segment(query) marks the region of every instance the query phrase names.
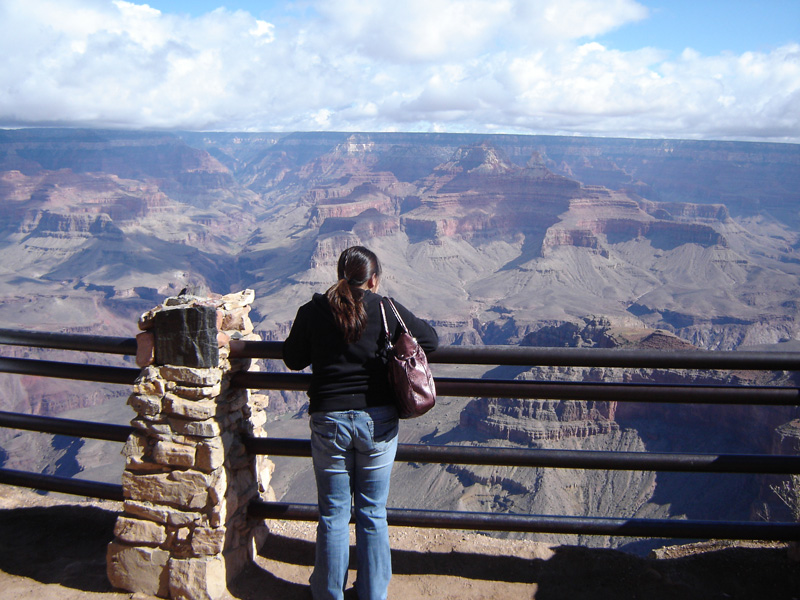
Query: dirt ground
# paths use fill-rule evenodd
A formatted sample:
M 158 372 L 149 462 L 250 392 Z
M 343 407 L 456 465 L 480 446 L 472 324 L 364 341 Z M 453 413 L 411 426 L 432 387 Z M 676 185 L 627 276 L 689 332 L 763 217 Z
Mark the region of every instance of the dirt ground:
M 785 545 L 766 543 L 708 543 L 662 551 L 663 558 L 642 558 L 618 551 L 570 546 L 549 547 L 532 541 L 500 540 L 472 532 L 403 528 L 391 528 L 394 575 L 388 596 L 393 599 L 526 600 L 697 599 L 800 600 L 800 563 L 789 561 Z M 41 495 L 28 490 L 0 485 L 0 599 L 75 600 L 150 600 L 148 596 L 112 590 L 105 576 L 105 553 L 119 508 L 119 503 L 83 500 L 59 495 Z M 307 584 L 313 558 L 314 525 L 309 523 L 276 521 L 270 523 L 270 534 L 256 563 L 247 568 L 231 586 L 229 600 L 310 600 Z M 347 598 L 356 598 L 350 590 Z

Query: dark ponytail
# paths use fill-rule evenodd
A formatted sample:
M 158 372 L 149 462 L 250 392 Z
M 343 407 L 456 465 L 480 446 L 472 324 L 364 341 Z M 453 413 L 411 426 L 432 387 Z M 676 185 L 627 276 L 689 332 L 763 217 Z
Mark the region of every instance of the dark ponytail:
M 363 302 L 364 289 L 358 287 L 366 283 L 374 275 L 381 277 L 381 265 L 376 255 L 365 247 L 359 246 L 353 246 L 343 251 L 339 258 L 337 268 L 338 282 L 325 292 L 335 320 L 347 343 L 353 343 L 359 340 L 367 322 L 367 317 Z

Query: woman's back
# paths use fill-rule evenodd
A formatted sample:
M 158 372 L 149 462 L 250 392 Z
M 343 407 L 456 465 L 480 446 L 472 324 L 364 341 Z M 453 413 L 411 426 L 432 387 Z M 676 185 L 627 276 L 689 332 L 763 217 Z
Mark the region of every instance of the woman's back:
M 362 299 L 367 319 L 359 339 L 351 343 L 346 342 L 334 319 L 328 299 L 325 295 L 315 294 L 312 300 L 299 309 L 292 331 L 284 344 L 283 354 L 285 363 L 294 370 L 312 366 L 312 383 L 309 391 L 310 411 L 355 409 L 391 403 L 392 395 L 388 383 L 383 352 L 385 341 L 380 310 L 381 295 L 365 290 Z M 434 351 L 438 344 L 438 336 L 431 326 L 415 316 L 403 306 L 395 302 L 403 320 L 426 352 Z M 390 312 L 390 326 L 396 325 Z

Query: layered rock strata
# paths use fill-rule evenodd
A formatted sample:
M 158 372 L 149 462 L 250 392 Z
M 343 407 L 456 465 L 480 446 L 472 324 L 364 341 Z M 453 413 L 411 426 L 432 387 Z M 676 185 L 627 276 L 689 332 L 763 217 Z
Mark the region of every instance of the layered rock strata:
M 139 323 L 144 332 L 138 336 L 137 363 L 143 367 L 128 402 L 137 414 L 131 423 L 135 429 L 123 449 L 127 464 L 122 477 L 125 498 L 123 514 L 119 515 L 107 553 L 107 574 L 114 587 L 161 597 L 191 600 L 211 600 L 224 596 L 228 583 L 253 557 L 263 539 L 263 524 L 248 518 L 247 503 L 259 496 L 270 498 L 272 493 L 269 485 L 273 464 L 265 457 L 248 455 L 241 439 L 243 433 L 263 437 L 268 397 L 229 387 L 231 374 L 252 367 L 247 359 L 230 358 L 230 345 L 238 340 L 258 339 L 248 315 L 255 294 L 248 291 L 214 298 L 176 297 L 144 315 Z M 200 355 L 166 356 L 164 338 L 171 338 L 171 331 L 159 331 L 159 323 L 175 322 L 173 318 L 163 319 L 166 311 L 180 311 L 180 315 L 211 310 L 217 325 L 210 329 L 218 343 L 214 353 L 199 346 Z M 216 363 L 212 366 L 199 366 L 211 356 Z M 206 329 L 187 341 L 210 334 Z
M 619 426 L 614 419 L 617 402 L 593 401 L 569 401 L 534 399 L 503 399 L 501 403 L 495 399 L 480 398 L 472 401 L 461 413 L 460 422 L 461 426 L 475 431 L 488 437 L 524 445 L 533 445 L 547 441 L 555 441 L 570 438 L 584 439 L 594 435 L 615 433 L 619 431 Z

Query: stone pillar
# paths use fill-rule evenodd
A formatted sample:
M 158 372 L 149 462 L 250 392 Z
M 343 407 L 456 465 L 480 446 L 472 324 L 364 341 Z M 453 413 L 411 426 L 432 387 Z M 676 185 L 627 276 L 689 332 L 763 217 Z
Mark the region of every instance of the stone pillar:
M 177 600 L 215 600 L 226 593 L 228 584 L 254 557 L 266 534 L 263 522 L 247 518 L 247 504 L 254 498 L 275 499 L 269 484 L 273 465 L 265 456 L 248 456 L 241 440 L 242 433 L 263 437 L 268 397 L 229 387 L 230 377 L 236 371 L 256 368 L 246 359 L 230 358 L 230 340 L 258 340 L 248 315 L 254 295 L 251 289 L 239 293 L 211 297 L 177 296 L 143 315 L 139 323 L 137 363 L 142 369 L 128 402 L 137 415 L 131 423 L 135 429 L 125 445 L 126 467 L 122 479 L 125 501 L 107 551 L 107 574 L 114 587 Z

